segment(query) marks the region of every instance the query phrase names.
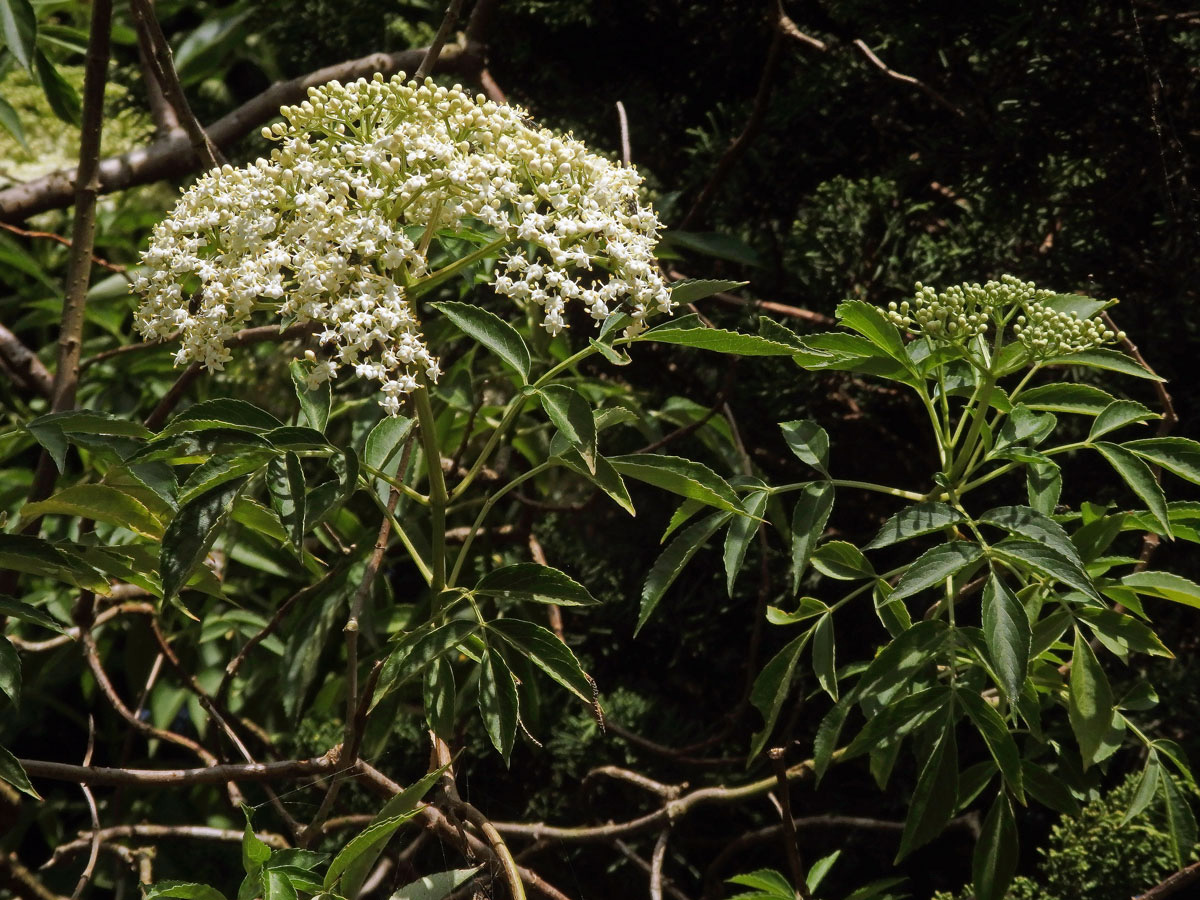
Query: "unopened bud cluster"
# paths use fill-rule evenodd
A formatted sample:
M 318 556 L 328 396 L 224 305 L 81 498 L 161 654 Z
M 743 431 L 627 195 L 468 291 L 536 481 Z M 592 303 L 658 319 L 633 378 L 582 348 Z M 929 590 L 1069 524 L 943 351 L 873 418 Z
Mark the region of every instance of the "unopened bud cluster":
M 1078 352 L 1123 338 L 1123 334 L 1108 329 L 1101 318 L 1084 318 L 1075 313 L 1057 311 L 1047 304 L 1055 294 L 1006 274 L 998 281 L 953 286 L 941 293 L 918 282 L 914 299 L 888 305 L 888 317 L 896 326 L 941 342 L 960 342 L 983 335 L 1003 322 L 1015 307 L 1021 310 L 1013 326 L 1013 332 L 1036 359 Z
M 144 297 L 136 322 L 146 338 L 181 337 L 176 364 L 193 361 L 218 370 L 231 358 L 226 343 L 255 311 L 266 308 L 288 322 L 323 324 L 320 341 L 328 349 L 309 375 L 310 387 L 335 377 L 343 365 L 381 384 L 384 409 L 395 415 L 402 395 L 416 388 L 419 372 L 436 381 L 439 363 L 425 344 L 410 293 L 432 274 L 430 258 L 446 231 L 484 243 L 502 261 L 494 278 L 495 291 L 520 303 L 542 306 L 544 327 L 554 335 L 564 328 L 566 303 L 579 302 L 598 323 L 619 306 L 631 316 L 630 336 L 644 329 L 647 316 L 671 311 L 670 293 L 653 260 L 660 223 L 653 211 L 639 203 L 637 172 L 589 152 L 581 142 L 530 126 L 522 111 L 448 88 L 379 76 L 310 89 L 307 102 L 281 110 L 285 121 L 262 131 L 279 144 L 269 157 L 244 167 L 213 169 L 186 191 L 169 217 L 156 226 L 135 287 Z
M 1025 314 L 1017 317 L 1013 326 L 1013 332 L 1034 358 L 1042 359 L 1075 353 L 1124 339 L 1124 332 L 1113 332 L 1100 317 L 1084 318 L 1075 313 L 1060 312 L 1034 301 L 1024 306 Z

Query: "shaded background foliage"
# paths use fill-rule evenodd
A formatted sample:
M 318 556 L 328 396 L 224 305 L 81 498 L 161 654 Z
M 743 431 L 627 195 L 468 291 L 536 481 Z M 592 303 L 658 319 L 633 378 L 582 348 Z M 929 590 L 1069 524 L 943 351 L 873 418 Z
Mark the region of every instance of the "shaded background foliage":
M 1196 261 L 1200 256 L 1199 131 L 1200 14 L 1174 3 L 1002 2 L 983 6 L 933 1 L 904 4 L 829 2 L 788 9 L 797 26 L 828 49 L 783 37 L 761 126 L 690 229 L 706 235 L 707 254 L 675 244 L 673 265 L 690 275 L 747 278 L 750 296 L 831 315 L 836 303 L 850 297 L 882 303 L 908 296 L 915 281 L 943 285 L 1012 273 L 1047 287 L 1122 299 L 1114 315 L 1170 384 L 1185 434 L 1196 435 L 1200 390 L 1191 374 L 1200 346 Z M 752 110 L 772 36 L 762 2 L 513 0 L 501 4 L 489 27 L 489 68 L 503 90 L 547 125 L 572 131 L 595 148 L 619 154 L 616 100 L 628 110 L 632 151 L 668 224 L 681 222 Z M 725 738 L 682 755 L 710 760 L 741 755 L 758 715 L 739 704 L 747 681 L 782 641 L 767 628 L 755 639 L 757 580 L 746 576 L 731 601 L 713 567 L 691 567 L 636 642 L 630 638 L 643 574 L 653 565 L 666 515 L 644 501 L 637 521 L 595 503 L 580 511 L 525 511 L 549 559 L 588 585 L 605 606 L 565 617 L 568 639 L 601 686 L 612 722 L 663 746 L 687 747 L 722 731 L 726 710 L 737 714 Z M 787 361 L 745 360 L 732 372 L 691 352 L 659 348 L 618 373 L 648 410 L 685 396 L 703 412 L 719 396 L 735 400 L 741 440 L 768 474 L 787 480 L 791 468 L 773 423 L 785 418 L 814 417 L 831 430 L 836 466 L 849 477 L 923 478 L 933 453 L 909 427 L 914 409 L 904 397 L 839 375 L 806 376 Z M 259 3 L 158 3 L 191 98 L 206 121 L 275 80 L 347 58 L 425 43 L 440 20 L 442 3 L 374 0 L 269 0 Z M 578 820 L 581 806 L 601 820 L 627 812 L 633 799 L 623 788 L 579 783 L 596 764 L 631 764 L 662 781 L 698 783 L 742 768 L 691 764 L 600 732 L 593 721 L 547 688 L 534 732 L 546 746 L 519 745 L 507 772 L 480 732 L 467 734 L 463 789 L 498 819 Z M 91 688 L 65 649 L 28 668 L 29 690 L 63 716 L 23 715 L 0 726 L 30 756 L 75 741 Z M 1196 623 L 1175 609 L 1161 611 L 1162 630 L 1179 659 L 1155 665 L 1154 680 L 1163 686 L 1159 729 L 1197 756 Z M 171 204 L 171 191 L 150 187 L 105 202 L 96 253 L 131 264 L 148 228 Z M 545 874 L 586 898 L 641 892 L 645 876 L 620 858 L 564 849 L 546 856 Z M 902 804 L 877 791 L 865 770 L 835 771 L 818 792 L 800 791 L 802 811 L 902 819 Z M 0 317 L 32 346 L 50 346 L 56 312 L 43 302 L 55 283 L 12 268 L 0 298 Z M 954 830 L 906 864 L 914 895 L 955 888 L 968 878 L 970 835 Z M 871 833 L 830 831 L 804 835 L 811 858 L 842 846 L 857 869 L 829 876 L 834 893 L 864 871 L 888 869 L 894 846 Z M 687 820 L 672 845 L 718 848 L 775 817 L 766 803 Z M 169 361 L 156 356 L 112 370 L 103 401 L 114 413 L 133 411 L 170 376 Z M 314 683 L 306 719 L 269 713 L 301 753 L 322 752 L 335 739 L 335 711 Z M 20 849 L 34 859 L 87 820 L 74 803 L 19 823 Z M 153 654 L 137 624 L 111 637 L 110 659 L 124 659 L 123 696 L 136 696 Z M 1078 823 L 1057 825 L 1049 867 L 1025 866 L 1049 886 L 1099 831 Z M 265 350 L 196 394 L 218 396 L 287 377 Z M 892 509 L 866 499 L 840 505 L 830 526 L 854 537 L 867 535 Z M 127 333 L 132 302 L 115 296 L 94 323 L 93 351 Z M 425 770 L 424 746 L 414 725 L 380 762 L 409 775 Z M 159 855 L 159 878 L 232 860 L 217 847 L 203 857 Z M 733 449 L 690 438 L 678 450 L 728 472 L 737 464 Z M 807 749 L 815 725 L 805 714 L 806 683 L 790 712 L 785 733 Z M 860 38 L 894 70 L 918 78 L 945 101 L 879 72 L 851 42 Z M 757 311 L 708 303 L 703 311 L 730 327 L 755 330 Z M 19 241 L 55 279 L 66 261 L 63 249 L 43 242 Z M 781 864 L 776 843 L 747 847 L 731 870 Z M 878 636 L 873 617 L 858 633 L 839 633 L 846 655 L 867 653 Z M 1028 846 L 1047 842 L 1054 816 L 1042 811 L 1021 818 Z M 128 43 L 115 73 L 134 97 L 142 89 Z M 189 820 L 186 793 L 154 801 L 156 815 Z M 1165 547 L 1161 565 L 1195 577 L 1200 565 Z M 1137 761 L 1119 759 L 1094 792 L 1117 785 Z M 1127 896 L 1132 885 L 1113 878 L 1088 898 Z M 96 740 L 119 748 L 123 728 L 102 722 Z M 0 485 L 0 502 L 13 509 L 27 485 Z M 898 767 L 896 788 L 910 789 L 916 772 L 911 760 Z M 230 158 L 251 160 L 264 149 L 251 137 Z M 26 402 L 5 382 L 0 401 L 19 411 Z M 1134 840 L 1154 859 L 1152 826 Z M 37 224 L 61 229 L 65 217 L 49 213 Z M 139 105 L 116 95 L 112 111 Z M 1150 406 L 1154 395 L 1122 385 Z M 391 573 L 402 597 L 407 573 Z M 1132 685 L 1139 671 L 1112 674 Z M 683 421 L 662 419 L 659 435 Z

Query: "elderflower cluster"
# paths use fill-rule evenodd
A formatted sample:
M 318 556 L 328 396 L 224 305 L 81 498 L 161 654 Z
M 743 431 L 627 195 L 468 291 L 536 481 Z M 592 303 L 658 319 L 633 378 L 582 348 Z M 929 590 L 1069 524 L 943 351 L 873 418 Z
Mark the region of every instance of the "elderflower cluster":
M 270 309 L 286 324 L 316 323 L 325 352 L 307 376 L 310 388 L 335 377 L 344 366 L 381 384 L 383 408 L 395 415 L 402 395 L 439 376 L 439 363 L 424 342 L 414 300 L 423 287 L 485 256 L 501 257 L 493 283 L 498 294 L 543 308 L 543 326 L 553 335 L 566 328 L 566 304 L 577 301 L 597 323 L 619 308 L 631 316 L 628 337 L 644 330 L 647 317 L 672 311 L 670 292 L 653 260 L 660 223 L 652 210 L 638 204 L 638 173 L 589 152 L 581 142 L 530 126 L 523 111 L 469 96 L 460 89 L 379 76 L 310 89 L 307 102 L 280 110 L 285 120 L 262 131 L 279 145 L 269 157 L 240 168 L 225 165 L 202 176 L 155 229 L 135 289 L 144 296 L 136 324 L 147 339 L 181 338 L 176 364 L 195 361 L 218 371 L 231 358 L 227 343 L 258 309 Z M 431 271 L 436 239 L 446 232 L 482 243 L 482 248 Z

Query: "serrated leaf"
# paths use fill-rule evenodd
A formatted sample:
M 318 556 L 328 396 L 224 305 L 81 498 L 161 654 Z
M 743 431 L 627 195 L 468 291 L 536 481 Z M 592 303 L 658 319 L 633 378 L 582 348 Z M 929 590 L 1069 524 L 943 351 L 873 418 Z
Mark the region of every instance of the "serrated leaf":
M 749 699 L 764 717 L 764 727 L 754 735 L 750 754 L 752 759 L 758 755 L 770 737 L 785 699 L 791 687 L 792 677 L 804 647 L 812 636 L 812 629 L 808 629 L 801 635 L 791 641 L 765 665 L 754 681 Z
M 216 454 L 192 471 L 180 489 L 176 503 L 185 504 L 201 494 L 229 480 L 255 472 L 267 464 L 275 455 L 268 450 L 249 450 L 238 453 Z
M 374 703 L 378 703 L 383 695 L 409 678 L 423 672 L 425 667 L 473 635 L 481 627 L 478 622 L 458 619 L 449 621 L 444 625 L 434 628 L 427 626 L 413 631 L 401 638 L 385 660 L 379 679 Z
M 424 876 L 397 889 L 388 900 L 442 900 L 448 896 L 475 876 L 481 867 L 477 866 L 472 868 L 451 870 Z
M 934 839 L 943 831 L 955 812 L 958 804 L 958 754 L 955 733 L 955 718 L 950 715 L 936 744 L 922 768 L 909 805 L 909 810 L 896 859 L 897 863 L 915 849 Z
M 80 125 L 81 103 L 77 91 L 58 71 L 50 60 L 41 50 L 37 49 L 34 53 L 34 69 L 48 104 L 55 115 L 64 122 L 77 127 Z
M 1039 575 L 1051 578 L 1076 589 L 1097 600 L 1101 599 L 1091 579 L 1081 567 L 1054 548 L 1041 543 L 1016 539 L 1008 539 L 992 546 L 992 553 L 1011 563 L 1023 564 L 1027 568 Z
M 801 579 L 808 566 L 813 551 L 824 530 L 833 506 L 834 490 L 832 483 L 823 481 L 807 483 L 801 490 L 792 516 L 791 529 L 792 533 L 790 550 L 792 593 L 797 593 Z
M 1001 773 L 1008 788 L 1020 802 L 1024 803 L 1023 774 L 1021 764 L 1021 755 L 1015 741 L 1004 720 L 996 709 L 978 694 L 970 690 L 963 690 L 956 693 L 956 698 L 963 706 L 987 746 Z
M 445 741 L 453 738 L 455 707 L 457 696 L 453 667 L 448 660 L 442 658 L 437 660 L 425 670 L 423 684 L 423 698 L 427 721 L 431 730 Z
M 1191 860 L 1197 839 L 1197 831 L 1196 820 L 1186 797 L 1176 784 L 1174 778 L 1167 772 L 1163 770 L 1160 782 L 1163 795 L 1168 831 L 1171 837 L 1171 847 L 1176 865 L 1181 868 Z
M 1039 765 L 1025 758 L 1022 762 L 1023 783 L 1026 793 L 1039 803 L 1064 815 L 1077 815 L 1080 807 L 1068 786 Z
M 230 511 L 234 499 L 242 488 L 246 480 L 244 476 L 223 483 L 181 506 L 164 533 L 160 558 L 164 599 L 170 599 L 177 595 L 196 566 L 202 563 Z
M 699 500 L 711 506 L 731 512 L 741 512 L 741 505 L 737 496 L 727 482 L 706 466 L 700 463 L 673 456 L 658 454 L 635 454 L 625 456 L 611 457 L 609 461 L 618 473 L 650 484 L 681 496 Z
M 1062 382 L 1043 385 L 1026 390 L 1021 396 L 1021 402 L 1029 409 L 1090 415 L 1097 415 L 1115 401 L 1111 394 L 1093 386 L 1077 383 Z
M 1096 348 L 1073 354 L 1051 358 L 1045 361 L 1043 365 L 1076 365 L 1118 372 L 1135 377 L 1162 382 L 1164 379 L 1150 372 L 1135 360 L 1119 351 L 1105 348 Z
M 890 600 L 897 600 L 910 596 L 938 584 L 979 561 L 982 556 L 982 548 L 976 543 L 964 541 L 952 541 L 933 548 L 920 556 L 906 569 L 891 596 Z
M 0 694 L 6 695 L 14 706 L 19 706 L 21 690 L 22 679 L 20 658 L 15 648 L 6 637 L 0 634 Z
M 979 521 L 1004 529 L 1010 533 L 1042 543 L 1056 551 L 1082 569 L 1084 563 L 1080 556 L 1076 547 L 1062 526 L 1048 516 L 1030 507 L 1024 506 L 1006 506 L 993 508 L 979 517 Z
M 223 398 L 196 403 L 174 417 L 171 422 L 158 433 L 161 438 L 183 433 L 223 428 L 248 431 L 257 433 L 266 432 L 282 427 L 283 423 L 269 413 L 245 401 L 229 398 Z
M 415 424 L 414 420 L 401 416 L 386 416 L 373 427 L 365 442 L 363 452 L 363 462 L 374 469 L 383 470 L 400 450 L 411 434 Z
M 41 610 L 27 603 L 8 596 L 0 595 L 0 616 L 6 616 L 33 623 L 62 634 L 67 634 L 66 628 Z
M 875 571 L 858 548 L 848 542 L 840 541 L 830 541 L 816 548 L 811 557 L 812 566 L 827 577 L 842 580 L 855 580 L 875 577 Z
M 1159 780 L 1162 776 L 1161 767 L 1157 754 L 1151 751 L 1147 758 L 1146 764 L 1140 776 L 1128 809 L 1123 816 L 1120 825 L 1124 826 L 1144 812 L 1153 802 L 1159 787 Z
M 487 624 L 488 630 L 499 635 L 549 676 L 590 706 L 595 700 L 595 685 L 584 671 L 578 660 L 568 646 L 551 631 L 536 624 L 515 619 L 503 618 Z
M 531 365 L 529 350 L 516 330 L 510 325 L 494 314 L 477 306 L 456 302 L 447 301 L 429 304 L 443 313 L 458 329 L 484 346 L 520 375 L 522 385 L 527 382 Z
M 813 669 L 821 687 L 835 702 L 839 699 L 836 672 L 836 648 L 832 613 L 825 613 L 814 627 L 813 642 Z
M 1181 576 L 1172 573 L 1156 571 L 1143 571 L 1133 573 L 1122 578 L 1121 583 L 1140 594 L 1157 597 L 1200 609 L 1200 585 Z
M 648 574 L 641 593 L 641 604 L 635 631 L 635 636 L 652 614 L 665 593 L 695 553 L 705 544 L 715 531 L 730 519 L 729 513 L 717 512 L 690 526 L 678 535 L 658 558 Z
M 297 550 L 301 550 L 306 529 L 307 497 L 306 482 L 300 460 L 296 453 L 288 451 L 283 459 L 276 457 L 268 464 L 266 482 L 272 505 L 285 529 L 288 538 Z
M 942 685 L 921 690 L 880 706 L 876 713 L 859 732 L 846 748 L 843 759 L 850 759 L 866 753 L 874 753 L 894 747 L 924 725 L 952 702 L 952 692 Z M 854 696 L 862 696 L 856 684 Z
M 106 578 L 95 568 L 70 551 L 70 545 L 52 543 L 32 536 L 0 533 L 0 571 L 8 569 L 29 574 L 45 576 L 105 595 L 110 592 L 110 586 Z
M 1018 838 L 1010 801 L 1002 791 L 993 804 L 985 820 L 981 834 L 974 851 L 972 869 L 975 900 L 1003 900 L 1015 874 L 1018 858 Z
M 1125 449 L 1150 462 L 1160 466 L 1175 475 L 1196 484 L 1200 484 L 1200 443 L 1189 439 L 1178 437 L 1161 437 L 1130 441 L 1121 445 Z
M 829 440 L 827 432 L 815 422 L 810 420 L 797 420 L 780 423 L 780 428 L 789 447 L 800 460 L 826 474 L 827 470 L 829 450 Z
M 888 520 L 865 549 L 873 549 L 891 545 L 913 537 L 940 531 L 944 528 L 964 521 L 963 515 L 947 504 L 936 501 L 922 501 L 903 509 Z
M 502 658 L 490 649 L 486 649 L 482 655 L 479 673 L 478 696 L 478 706 L 487 734 L 493 745 L 499 752 L 507 765 L 515 738 L 518 716 L 518 703 L 517 690 L 511 673 Z
M 1092 631 L 1098 640 L 1116 655 L 1125 660 L 1131 651 L 1159 657 L 1173 658 L 1172 654 L 1150 627 L 1134 618 L 1114 610 L 1085 607 L 1077 610 L 1076 614 Z
M 726 533 L 723 556 L 726 578 L 727 594 L 732 597 L 737 576 L 743 564 L 750 542 L 759 528 L 757 519 L 761 518 L 767 502 L 768 494 L 764 491 L 747 494 L 743 500 L 743 504 L 746 515 L 733 517 Z
M 835 310 L 840 324 L 857 332 L 890 356 L 903 364 L 907 364 L 903 341 L 897 328 L 878 307 L 860 300 L 851 300 L 840 303 Z
M 1092 441 L 1103 435 L 1134 423 L 1144 422 L 1150 419 L 1162 418 L 1143 405 L 1134 401 L 1126 400 L 1116 400 L 1111 403 L 1096 417 L 1088 434 L 1088 441 Z
M 352 863 L 361 856 L 389 839 L 394 832 L 416 815 L 417 810 L 413 809 L 408 811 L 377 820 L 370 825 L 354 838 L 338 853 L 330 864 L 323 882 L 325 891 L 329 892 L 337 885 L 343 874 Z
M 163 536 L 163 527 L 156 517 L 138 500 L 123 491 L 104 484 L 83 484 L 65 488 L 46 500 L 28 504 L 21 508 L 21 519 L 27 519 L 50 515 L 64 515 L 100 521 L 128 529 L 144 537 L 156 540 Z
M 208 885 L 190 882 L 172 881 L 159 881 L 152 884 L 143 886 L 143 900 L 193 900 L 225 900 L 225 895 L 218 890 Z
M 672 301 L 679 304 L 693 303 L 719 293 L 731 291 L 745 286 L 749 283 L 745 281 L 688 279 L 674 282 L 670 287 Z
M 598 454 L 595 461 L 595 472 L 590 471 L 578 452 L 572 449 L 558 457 L 566 466 L 579 474 L 598 487 L 631 516 L 635 516 L 636 512 L 623 479 L 608 459 Z
M 293 360 L 290 364 L 289 369 L 303 416 L 309 426 L 319 432 L 324 433 L 329 418 L 332 402 L 332 392 L 331 383 L 327 380 L 312 388 L 308 386 L 307 380 L 309 371 L 305 361 Z
M 1061 492 L 1062 481 L 1060 467 L 1051 461 L 1027 464 L 1026 475 L 1027 496 L 1030 506 L 1045 515 L 1051 515 L 1056 509 Z
M 1095 442 L 1092 446 L 1099 451 L 1135 494 L 1143 501 L 1167 537 L 1172 536 L 1166 500 L 1161 488 L 1148 466 L 1139 456 L 1122 446 L 1106 442 Z
M 547 415 L 570 445 L 576 449 L 590 472 L 594 473 L 596 468 L 597 436 L 591 404 L 577 391 L 567 385 L 550 385 L 538 391 L 539 399 Z
M 984 588 L 982 604 L 982 619 L 988 654 L 1006 696 L 1012 703 L 1019 696 L 1026 677 L 1031 643 L 1031 628 L 1027 612 L 1020 601 L 993 571 Z
M 527 600 L 573 606 L 593 605 L 598 602 L 584 587 L 565 573 L 552 567 L 531 563 L 521 563 L 498 568 L 482 576 L 473 589 L 476 594 Z
M 1070 688 L 1068 710 L 1070 724 L 1078 742 L 1083 763 L 1085 769 L 1096 761 L 1112 722 L 1114 702 L 1109 682 L 1094 653 L 1080 630 L 1076 629 L 1069 683 Z
M 795 356 L 796 350 L 790 346 L 761 337 L 717 328 L 681 328 L 669 323 L 644 333 L 638 337 L 638 341 L 652 341 L 741 356 Z

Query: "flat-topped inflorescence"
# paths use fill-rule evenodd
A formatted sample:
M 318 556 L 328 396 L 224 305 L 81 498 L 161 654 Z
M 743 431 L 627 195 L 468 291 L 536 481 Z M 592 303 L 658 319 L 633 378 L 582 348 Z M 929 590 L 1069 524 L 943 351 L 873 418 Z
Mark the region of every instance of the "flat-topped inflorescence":
M 181 338 L 176 364 L 194 361 L 218 370 L 231 358 L 226 342 L 260 310 L 271 310 L 281 322 L 323 324 L 320 341 L 328 350 L 308 375 L 311 387 L 335 377 L 344 365 L 382 385 L 384 409 L 395 415 L 402 395 L 417 388 L 419 374 L 436 381 L 439 363 L 424 342 L 414 298 L 431 277 L 430 246 L 443 234 L 464 236 L 483 246 L 439 270 L 443 275 L 489 254 L 501 260 L 492 281 L 497 293 L 542 308 L 543 326 L 553 335 L 565 328 L 566 303 L 579 302 L 597 323 L 619 307 L 630 314 L 629 336 L 644 330 L 646 318 L 672 310 L 670 292 L 653 260 L 660 224 L 653 210 L 639 203 L 637 171 L 589 152 L 582 142 L 531 126 L 521 110 L 467 95 L 461 88 L 376 77 L 311 89 L 306 102 L 280 110 L 285 120 L 262 131 L 279 145 L 269 156 L 245 167 L 212 169 L 184 193 L 170 216 L 156 226 L 135 287 L 144 297 L 136 322 L 146 338 Z

